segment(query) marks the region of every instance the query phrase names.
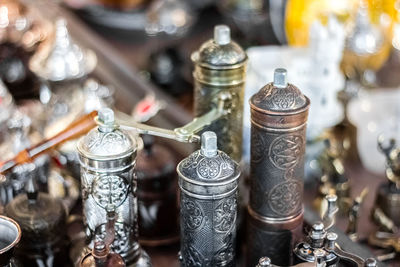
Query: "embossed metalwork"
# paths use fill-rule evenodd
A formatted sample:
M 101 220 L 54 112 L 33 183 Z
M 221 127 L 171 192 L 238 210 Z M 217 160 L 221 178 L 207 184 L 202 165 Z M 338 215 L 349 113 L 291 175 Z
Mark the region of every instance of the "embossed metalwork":
M 249 212 L 251 220 L 258 222 L 250 226 L 249 234 L 250 238 L 248 249 L 249 253 L 248 260 L 254 266 L 260 257 L 265 256 L 272 258 L 281 265 L 288 265 L 294 238 L 293 230 L 298 228 L 302 223 L 303 203 L 303 185 L 304 167 L 305 135 L 308 110 L 310 102 L 300 91 L 297 87 L 286 81 L 286 69 L 276 69 L 274 75 L 274 82 L 266 85 L 250 98 L 251 116 L 251 179 Z M 275 236 L 280 236 L 279 245 L 273 242 Z M 287 225 L 292 220 L 296 220 L 294 225 Z
M 136 178 L 134 172 L 136 152 L 136 144 L 134 140 L 130 135 L 123 131 L 115 128 L 113 114 L 110 109 L 99 110 L 99 121 L 103 116 L 105 120 L 102 125 L 91 131 L 78 142 L 78 146 L 79 158 L 81 166 L 81 178 L 83 205 L 84 221 L 89 248 L 93 246 L 93 240 L 96 235 L 105 236 L 105 228 L 107 221 L 107 211 L 110 207 L 115 210 L 116 217 L 115 224 L 115 237 L 111 246 L 115 252 L 122 256 L 126 262 L 128 266 L 151 266 L 148 256 L 141 248 L 138 242 L 137 207 L 137 199 L 136 195 L 137 185 Z
M 210 132 L 206 132 L 202 134 L 202 150 L 195 152 L 179 163 L 177 170 L 179 177 L 179 185 L 181 189 L 181 210 L 180 214 L 181 224 L 181 246 L 182 266 L 188 267 L 195 266 L 235 266 L 235 249 L 236 229 L 237 207 L 237 195 L 238 179 L 240 174 L 238 164 L 232 160 L 222 151 L 213 150 L 216 140 L 216 135 Z M 204 141 L 209 141 L 214 143 L 204 145 Z M 206 134 L 209 138 L 203 138 Z
M 263 110 L 280 111 L 292 111 L 299 108 L 303 108 L 307 104 L 307 100 L 298 88 L 292 84 L 288 84 L 286 88 L 280 88 L 277 90 L 273 83 L 269 83 L 260 90 L 257 94 L 253 95 L 251 99 L 252 104 Z
M 204 214 L 201 207 L 196 203 L 196 202 L 184 199 L 182 203 L 182 208 L 185 214 L 188 214 L 183 219 L 185 227 L 186 227 L 191 230 L 194 230 L 201 226 L 204 218 Z
M 290 135 L 284 135 L 280 136 L 273 141 L 270 146 L 269 153 L 270 159 L 275 166 L 276 167 L 283 170 L 290 169 L 296 166 L 302 153 L 304 153 L 304 146 L 305 146 L 303 137 L 299 135 L 294 135 L 288 134 Z
M 284 216 L 288 214 L 292 214 L 295 211 L 301 209 L 302 201 L 301 203 L 302 197 L 301 193 L 302 191 L 302 183 L 295 181 L 286 181 L 280 184 L 279 184 L 272 188 L 267 197 L 269 201 L 268 203 L 273 211 Z
M 213 39 L 206 42 L 200 47 L 198 51 L 194 52 L 191 57 L 195 67 L 193 74 L 194 80 L 194 113 L 197 117 L 206 113 L 213 107 L 216 97 L 222 92 L 227 92 L 232 96 L 229 107 L 230 113 L 211 124 L 204 131 L 212 131 L 216 133 L 218 137 L 218 145 L 219 149 L 225 152 L 236 161 L 240 161 L 242 152 L 242 120 L 244 93 L 244 86 L 246 71 L 247 55 L 240 46 L 229 38 L 229 42 L 222 45 L 218 42 L 218 36 L 215 34 Z

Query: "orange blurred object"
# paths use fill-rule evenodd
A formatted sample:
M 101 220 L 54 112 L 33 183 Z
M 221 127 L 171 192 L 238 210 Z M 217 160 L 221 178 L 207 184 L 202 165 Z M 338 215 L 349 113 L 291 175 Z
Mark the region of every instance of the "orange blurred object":
M 69 126 L 62 131 L 50 138 L 46 139 L 34 146 L 21 151 L 17 154 L 14 158 L 4 162 L 0 163 L 0 173 L 6 173 L 14 167 L 18 165 L 30 162 L 36 157 L 42 154 L 47 152 L 52 149 L 64 142 L 78 137 L 86 133 L 96 126 L 95 119 L 97 115 L 97 110 L 83 116 L 69 125 Z

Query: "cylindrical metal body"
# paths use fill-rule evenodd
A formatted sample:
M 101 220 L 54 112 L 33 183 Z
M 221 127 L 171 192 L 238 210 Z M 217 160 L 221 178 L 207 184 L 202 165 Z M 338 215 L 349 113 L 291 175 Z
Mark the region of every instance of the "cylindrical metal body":
M 127 266 L 151 266 L 148 256 L 140 247 L 138 240 L 136 184 L 134 169 L 137 149 L 135 140 L 127 133 L 116 128 L 114 124 L 114 117 L 111 109 L 103 109 L 99 111 L 99 120 L 103 122 L 103 125 L 96 128 L 91 131 L 84 137 L 79 140 L 78 145 L 79 158 L 81 166 L 81 181 L 82 191 L 84 220 L 89 247 L 92 248 L 95 234 L 105 235 L 107 219 L 106 215 L 108 208 L 114 208 L 116 213 L 115 230 L 115 239 L 111 246 L 114 251 L 122 256 L 126 262 Z
M 247 257 L 248 266 L 255 266 L 259 258 L 263 256 L 269 257 L 275 265 L 289 265 L 291 260 L 291 254 L 297 233 L 301 233 L 303 210 L 303 187 L 305 138 L 306 124 L 310 100 L 303 95 L 297 87 L 286 82 L 286 70 L 278 68 L 275 72 L 274 82 L 267 85 L 250 98 L 251 116 L 251 178 L 250 201 L 248 209 L 250 218 L 249 222 L 248 259 Z
M 202 149 L 195 152 L 178 164 L 177 169 L 179 177 L 179 184 L 181 191 L 181 206 L 180 210 L 181 226 L 181 253 L 182 261 L 181 266 L 189 267 L 196 266 L 235 266 L 235 250 L 236 228 L 237 206 L 237 196 L 238 180 L 240 173 L 238 164 L 230 158 L 224 152 L 217 150 L 217 144 L 216 135 L 212 132 L 205 132 L 202 136 Z
M 195 67 L 193 72 L 194 82 L 194 110 L 195 116 L 200 116 L 208 112 L 215 104 L 219 93 L 224 92 L 228 92 L 232 98 L 229 107 L 231 112 L 208 126 L 204 130 L 216 132 L 218 139 L 218 148 L 226 153 L 236 161 L 239 162 L 242 155 L 242 115 L 244 96 L 244 86 L 246 71 L 247 55 L 238 44 L 230 40 L 230 31 L 228 27 L 224 25 L 215 26 L 214 33 L 214 38 L 204 43 L 199 50 L 193 53 L 191 57 Z

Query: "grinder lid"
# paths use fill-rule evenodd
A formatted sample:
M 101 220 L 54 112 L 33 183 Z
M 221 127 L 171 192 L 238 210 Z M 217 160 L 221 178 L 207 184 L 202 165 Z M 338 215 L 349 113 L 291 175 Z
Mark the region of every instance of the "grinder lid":
M 196 151 L 180 162 L 177 168 L 178 173 L 182 179 L 191 184 L 208 186 L 229 184 L 237 180 L 240 174 L 239 165 L 225 153 L 217 149 L 217 138 L 215 132 L 207 131 L 201 135 L 201 149 Z
M 95 160 L 102 160 L 117 159 L 123 157 L 128 156 L 136 151 L 136 143 L 130 135 L 124 131 L 118 129 L 117 125 L 115 124 L 114 113 L 110 108 L 103 108 L 98 113 L 98 119 L 102 124 L 89 132 L 88 134 L 80 139 L 77 146 L 78 151 L 81 156 Z
M 263 113 L 274 112 L 282 112 L 289 113 L 298 111 L 303 109 L 309 106 L 310 102 L 308 98 L 294 85 L 287 82 L 287 73 L 286 69 L 279 68 L 274 71 L 274 81 L 268 84 L 261 88 L 259 92 L 253 95 L 250 100 L 250 104 L 252 108 L 257 110 Z
M 202 44 L 199 50 L 194 52 L 191 57 L 193 62 L 202 66 L 210 68 L 218 68 L 235 67 L 235 65 L 241 65 L 247 60 L 247 56 L 243 49 L 235 42 L 231 40 L 230 32 L 230 28 L 225 25 L 217 25 L 214 29 L 214 37 L 206 42 Z

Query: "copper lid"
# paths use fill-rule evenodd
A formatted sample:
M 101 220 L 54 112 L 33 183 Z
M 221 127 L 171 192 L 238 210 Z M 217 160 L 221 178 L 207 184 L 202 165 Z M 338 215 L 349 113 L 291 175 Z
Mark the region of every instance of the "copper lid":
M 278 128 L 282 128 L 301 125 L 306 122 L 307 116 L 302 115 L 307 113 L 311 101 L 294 85 L 287 82 L 287 73 L 286 69 L 277 68 L 274 73 L 274 81 L 261 88 L 259 92 L 253 95 L 250 100 L 250 104 L 252 113 L 252 119 L 253 123 L 264 124 L 262 125 L 271 123 Z M 299 116 L 295 120 L 282 118 L 282 116 Z

